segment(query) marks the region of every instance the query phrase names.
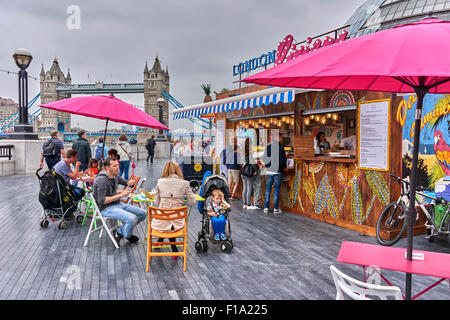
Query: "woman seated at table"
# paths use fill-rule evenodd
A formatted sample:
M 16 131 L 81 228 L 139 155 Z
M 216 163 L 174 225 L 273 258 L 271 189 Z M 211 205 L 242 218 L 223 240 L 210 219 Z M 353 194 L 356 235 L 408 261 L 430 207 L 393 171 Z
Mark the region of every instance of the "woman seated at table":
M 190 187 L 188 181 L 184 180 L 181 168 L 176 162 L 169 161 L 171 162 L 167 162 L 163 170 L 162 176 L 158 181 L 155 190 L 155 206 L 166 209 L 184 207 L 184 201 L 186 196 L 188 205 L 196 203 L 195 196 Z M 154 218 L 151 223 L 151 226 L 158 231 L 163 232 L 174 232 L 184 228 L 184 218 L 170 221 L 166 220 L 162 220 Z M 171 247 L 173 252 L 177 252 L 177 246 L 173 245 Z M 176 238 L 169 238 L 170 242 L 175 242 Z M 164 241 L 164 239 L 159 239 L 158 242 Z M 177 255 L 172 258 L 176 259 Z
M 326 139 L 326 136 L 324 132 L 320 131 L 319 131 L 316 136 L 316 140 L 314 142 L 315 154 L 318 154 L 329 151 L 331 149 L 330 144 Z

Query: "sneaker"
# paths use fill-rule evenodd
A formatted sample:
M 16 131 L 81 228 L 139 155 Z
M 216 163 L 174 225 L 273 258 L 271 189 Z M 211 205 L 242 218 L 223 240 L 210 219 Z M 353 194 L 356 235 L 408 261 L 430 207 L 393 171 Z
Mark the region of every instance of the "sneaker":
M 274 213 L 277 214 L 281 213 L 282 212 L 281 209 L 274 209 Z
M 139 238 L 137 236 L 133 235 L 132 235 L 128 238 L 126 238 L 129 242 L 134 243 L 138 242 L 139 240 Z
M 244 204 L 243 207 L 243 209 L 247 209 L 248 207 L 248 206 Z
M 259 205 L 257 205 L 255 206 L 257 210 L 262 210 L 265 208 Z
M 118 230 L 114 230 L 113 233 L 113 235 L 118 245 L 120 246 L 120 242 L 119 244 L 120 240 L 124 237 L 119 233 L 116 231 Z
M 216 235 L 215 233 L 214 240 L 219 241 L 220 240 L 219 236 L 221 236 L 217 233 Z
M 259 209 L 255 206 L 251 205 L 252 206 L 248 206 L 247 209 L 252 210 L 254 210 Z
M 227 236 L 223 233 L 222 232 L 220 236 L 221 240 L 226 240 L 227 238 Z
M 264 208 L 264 213 L 268 213 L 269 211 L 269 209 L 268 208 Z

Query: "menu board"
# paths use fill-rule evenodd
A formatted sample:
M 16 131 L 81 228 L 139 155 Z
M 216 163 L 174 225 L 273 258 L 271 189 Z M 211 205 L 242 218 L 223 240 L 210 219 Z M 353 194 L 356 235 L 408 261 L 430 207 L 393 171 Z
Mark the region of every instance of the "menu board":
M 365 169 L 387 171 L 389 170 L 389 137 L 390 103 L 390 99 L 371 101 L 364 102 L 359 104 L 358 121 L 358 168 Z

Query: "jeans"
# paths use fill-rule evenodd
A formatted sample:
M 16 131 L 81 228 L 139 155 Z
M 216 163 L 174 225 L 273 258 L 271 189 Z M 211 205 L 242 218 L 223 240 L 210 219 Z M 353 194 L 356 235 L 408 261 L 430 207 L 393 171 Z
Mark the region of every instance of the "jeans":
M 253 203 L 255 206 L 258 206 L 261 198 L 261 190 L 262 178 L 259 172 L 258 172 L 253 181 L 253 190 L 254 194 Z
M 119 176 L 122 176 L 122 173 L 124 173 L 124 179 L 127 180 L 129 179 L 129 172 L 130 160 L 126 160 L 124 161 L 119 161 Z
M 249 206 L 252 204 L 251 199 L 251 198 L 253 191 L 253 185 L 255 178 L 256 177 L 247 177 L 243 175 L 242 174 L 243 183 L 243 187 L 242 200 L 244 205 L 248 205 Z
M 85 190 L 81 188 L 74 186 L 73 186 L 72 190 L 74 195 L 76 199 L 76 200 L 80 200 L 84 197 L 85 193 Z
M 215 235 L 216 234 L 220 234 L 225 232 L 226 217 L 223 215 L 221 215 L 217 217 L 211 217 L 211 220 Z
M 282 179 L 282 174 L 280 173 L 278 174 L 267 174 L 267 184 L 265 194 L 265 208 L 269 208 L 272 185 L 274 186 L 274 209 L 279 209 L 279 205 L 280 187 Z
M 53 170 L 53 167 L 62 159 L 59 157 L 56 157 L 52 158 L 45 158 L 46 163 L 49 170 Z
M 146 211 L 133 205 L 120 203 L 120 204 L 107 207 L 101 213 L 104 217 L 116 219 L 122 221 L 123 225 L 118 231 L 124 238 L 128 238 L 132 235 L 132 231 L 135 226 L 146 218 Z

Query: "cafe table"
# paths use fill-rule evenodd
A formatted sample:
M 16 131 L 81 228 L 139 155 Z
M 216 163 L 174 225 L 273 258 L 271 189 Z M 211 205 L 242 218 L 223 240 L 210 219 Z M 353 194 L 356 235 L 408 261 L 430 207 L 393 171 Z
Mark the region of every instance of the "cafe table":
M 381 269 L 396 271 L 413 274 L 422 275 L 439 278 L 436 282 L 411 298 L 412 301 L 447 279 L 450 279 L 450 254 L 418 250 L 413 250 L 413 261 L 406 260 L 406 248 L 389 247 L 385 246 L 353 242 L 342 242 L 340 250 L 337 259 L 338 262 L 362 266 L 364 269 L 364 280 L 365 282 L 366 267 L 370 267 L 374 270 Z M 379 272 L 381 278 L 390 285 L 392 284 Z

